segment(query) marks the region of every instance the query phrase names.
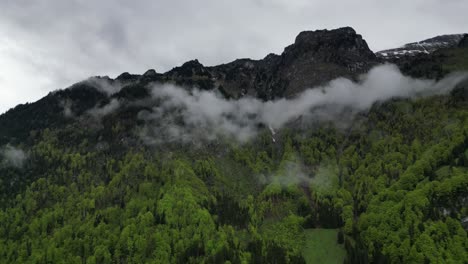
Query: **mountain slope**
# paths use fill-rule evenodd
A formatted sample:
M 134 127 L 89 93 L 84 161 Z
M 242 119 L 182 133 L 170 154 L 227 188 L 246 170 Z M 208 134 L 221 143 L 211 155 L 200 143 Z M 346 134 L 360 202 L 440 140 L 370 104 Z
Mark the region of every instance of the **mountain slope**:
M 405 44 L 403 47 L 392 49 L 380 51 L 375 54 L 378 56 L 387 59 L 392 58 L 396 58 L 404 56 L 413 56 L 421 53 L 428 54 L 440 49 L 451 48 L 457 47 L 466 34 L 454 34 L 450 35 L 444 35 L 438 36 L 421 41 L 412 43 Z

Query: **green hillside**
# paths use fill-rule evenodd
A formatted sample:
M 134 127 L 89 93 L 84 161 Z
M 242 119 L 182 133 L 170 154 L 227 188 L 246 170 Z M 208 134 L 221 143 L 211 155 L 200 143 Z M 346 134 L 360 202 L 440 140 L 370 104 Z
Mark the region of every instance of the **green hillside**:
M 274 143 L 267 128 L 249 143 L 238 144 L 226 139 L 203 147 L 174 143 L 151 146 L 138 143 L 126 146 L 121 143 L 128 131 L 122 129 L 125 111 L 109 116 L 103 128 L 86 129 L 76 121 L 62 127 L 31 132 L 24 142 L 16 146 L 27 153 L 28 158 L 22 167 L 8 165 L 5 159 L 1 168 L 0 257 L 2 263 L 311 263 L 319 260 L 323 263 L 339 263 L 344 258 L 346 263 L 442 263 L 463 263 L 467 258 L 468 238 L 460 220 L 467 216 L 468 174 L 468 102 L 461 100 L 457 90 L 450 95 L 410 100 L 393 100 L 377 104 L 365 115 L 357 115 L 348 129 L 336 128 L 335 123 L 325 122 L 312 128 L 291 128 L 278 131 Z M 338 245 L 337 230 L 343 235 L 343 245 Z

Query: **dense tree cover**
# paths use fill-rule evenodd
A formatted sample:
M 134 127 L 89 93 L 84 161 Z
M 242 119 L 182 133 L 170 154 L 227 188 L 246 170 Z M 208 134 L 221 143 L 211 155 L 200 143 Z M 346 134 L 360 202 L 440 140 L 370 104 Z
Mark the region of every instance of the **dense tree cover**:
M 468 237 L 460 221 L 468 214 L 468 112 L 466 102 L 454 101 L 452 96 L 437 96 L 425 99 L 407 100 L 397 99 L 374 105 L 370 111 L 355 117 L 345 129 L 337 128 L 333 122 L 306 128 L 292 128 L 279 131 L 274 143 L 267 129 L 251 142 L 243 144 L 225 140 L 201 147 L 173 144 L 154 146 L 135 144 L 130 148 L 119 143 L 129 138 L 128 125 L 114 120 L 103 120 L 103 128 L 85 129 L 78 123 L 54 129 L 42 129 L 30 134 L 22 147 L 28 151 L 28 161 L 21 169 L 3 165 L 0 169 L 1 190 L 0 231 L 0 262 L 5 263 L 304 263 L 302 249 L 305 243 L 305 228 L 340 228 L 339 239 L 346 246 L 348 263 L 464 263 L 468 257 Z

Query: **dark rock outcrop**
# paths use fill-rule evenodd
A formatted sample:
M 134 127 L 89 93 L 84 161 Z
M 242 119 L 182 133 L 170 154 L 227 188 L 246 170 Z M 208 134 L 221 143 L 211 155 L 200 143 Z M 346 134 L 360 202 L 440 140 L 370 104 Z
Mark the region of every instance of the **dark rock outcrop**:
M 146 84 L 150 82 L 171 83 L 189 88 L 194 87 L 206 90 L 217 90 L 229 98 L 239 98 L 243 96 L 250 96 L 268 100 L 277 98 L 294 96 L 306 89 L 325 84 L 335 78 L 342 77 L 356 79 L 358 75 L 366 72 L 373 66 L 379 63 L 379 59 L 369 48 L 365 40 L 350 27 L 331 30 L 304 31 L 297 36 L 293 44 L 285 48 L 281 55 L 271 54 L 260 60 L 244 59 L 239 59 L 232 62 L 216 66 L 206 67 L 197 60 L 192 60 L 163 74 L 159 74 L 150 70 L 141 76 L 124 73 L 117 78 L 120 82 Z
M 347 27 L 334 30 L 305 31 L 298 35 L 294 44 L 287 47 L 281 56 L 281 58 L 276 76 L 279 84 L 285 84 L 284 90 L 284 94 L 279 93 L 278 96 L 291 96 L 297 94 L 305 89 L 324 84 L 329 81 L 338 77 L 345 77 L 353 79 L 358 75 L 367 72 L 370 68 L 378 63 L 376 56 L 369 48 L 362 36 L 357 34 L 352 28 Z
M 127 73 L 129 72 L 125 72 L 121 74 L 116 78 L 117 81 L 124 82 L 129 82 L 134 81 L 138 79 L 139 75 L 133 74 Z
M 158 75 L 157 73 L 154 69 L 150 69 L 146 71 L 143 75 L 145 77 L 153 77 Z
M 306 89 L 324 84 L 338 77 L 345 77 L 353 79 L 359 75 L 366 72 L 373 66 L 377 64 L 378 60 L 374 53 L 370 50 L 364 39 L 351 28 L 346 27 L 334 30 L 305 31 L 300 33 L 293 44 L 287 47 L 281 55 L 270 54 L 261 60 L 240 59 L 230 63 L 208 68 L 215 79 L 216 86 L 225 93 L 232 97 L 237 98 L 246 95 L 254 96 L 266 100 L 282 97 L 291 97 Z

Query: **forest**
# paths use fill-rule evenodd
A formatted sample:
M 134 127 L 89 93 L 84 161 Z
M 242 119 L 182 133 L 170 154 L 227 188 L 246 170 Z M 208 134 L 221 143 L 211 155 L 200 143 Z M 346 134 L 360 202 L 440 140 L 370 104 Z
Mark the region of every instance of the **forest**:
M 354 116 L 345 129 L 332 121 L 323 121 L 307 127 L 286 127 L 276 132 L 273 141 L 271 131 L 267 127 L 260 128 L 260 134 L 250 141 L 241 144 L 228 137 L 195 146 L 187 143 L 173 142 L 154 145 L 121 143 L 130 138 L 127 127 L 136 125 L 123 117 L 135 112 L 130 106 L 102 119 L 103 127 L 90 129 L 81 122 L 70 122 L 44 129 L 32 129 L 15 148 L 23 150 L 27 158 L 19 164 L 2 157 L 0 173 L 0 262 L 5 263 L 318 263 L 465 263 L 468 258 L 468 242 L 466 220 L 468 212 L 468 103 L 467 89 L 454 89 L 450 94 L 411 99 L 398 98 L 376 103 L 367 111 Z

